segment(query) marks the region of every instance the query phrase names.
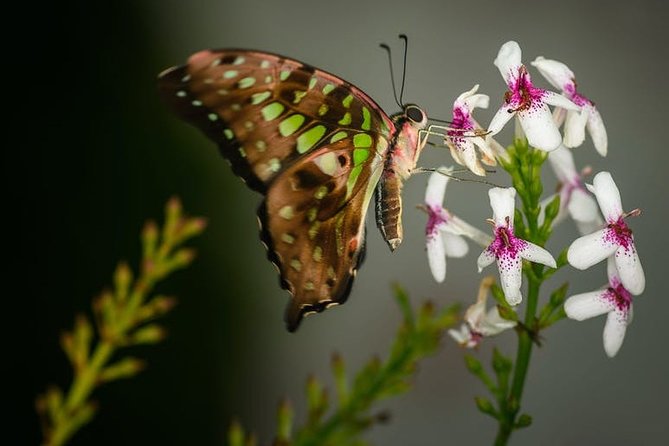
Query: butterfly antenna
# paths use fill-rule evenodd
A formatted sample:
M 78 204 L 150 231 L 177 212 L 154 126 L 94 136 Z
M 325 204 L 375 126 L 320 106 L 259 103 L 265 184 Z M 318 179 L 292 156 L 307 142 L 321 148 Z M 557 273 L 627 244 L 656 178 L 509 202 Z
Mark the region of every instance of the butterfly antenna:
M 403 96 L 405 84 L 406 74 L 407 63 L 408 45 L 408 37 L 404 34 L 400 34 L 398 37 L 404 41 L 404 46 L 403 67 L 402 80 L 399 100 L 402 105 L 403 103 Z
M 388 45 L 384 43 L 381 43 L 380 46 L 382 48 L 387 52 L 389 62 L 390 74 L 394 97 L 396 102 L 401 109 L 402 105 L 398 98 L 395 84 L 393 67 L 391 51 Z

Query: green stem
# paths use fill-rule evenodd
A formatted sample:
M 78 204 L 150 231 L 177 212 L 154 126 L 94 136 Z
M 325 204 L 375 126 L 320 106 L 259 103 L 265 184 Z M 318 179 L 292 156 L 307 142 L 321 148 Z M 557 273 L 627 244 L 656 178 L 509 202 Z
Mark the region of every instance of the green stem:
M 514 370 L 514 374 L 510 393 L 501 408 L 501 412 L 498 431 L 495 441 L 495 446 L 502 446 L 506 445 L 514 429 L 516 417 L 519 411 L 523 391 L 531 357 L 533 343 L 529 333 L 525 330 L 518 330 L 518 346 Z M 527 305 L 524 323 L 528 327 L 534 327 L 535 323 L 541 279 L 537 279 L 542 276 L 535 270 L 535 274 L 527 274 L 526 276 L 529 280 Z

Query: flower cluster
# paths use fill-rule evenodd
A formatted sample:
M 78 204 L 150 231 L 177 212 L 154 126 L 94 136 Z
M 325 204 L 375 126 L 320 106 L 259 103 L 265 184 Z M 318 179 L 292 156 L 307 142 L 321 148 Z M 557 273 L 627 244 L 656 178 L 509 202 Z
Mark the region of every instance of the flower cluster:
M 547 234 L 568 215 L 573 219 L 581 235 L 567 249 L 567 260 L 572 267 L 583 270 L 608 258 L 608 285 L 601 290 L 570 296 L 564 303 L 564 311 L 570 319 L 581 320 L 605 313 L 609 314 L 604 332 L 604 350 L 610 358 L 618 352 L 631 319 L 632 297 L 643 293 L 645 278 L 631 231 L 626 222 L 626 217 L 640 215 L 639 209 L 624 213 L 618 189 L 609 172 L 598 172 L 591 185 L 585 182 L 590 169 L 577 170 L 571 149 L 583 144 L 587 130 L 598 153 L 605 157 L 608 149 L 606 129 L 594 102 L 578 91 L 574 74 L 564 63 L 538 56 L 531 64 L 559 93 L 536 87 L 526 66 L 522 64 L 520 46 L 511 40 L 503 45 L 494 61 L 508 87 L 501 105 L 486 130 L 471 115 L 476 108 L 488 108 L 490 97 L 478 92 L 478 85 L 460 95 L 453 104 L 453 117 L 449 127 L 443 127 L 443 136 L 454 160 L 479 176 L 486 173 L 481 164 L 494 165 L 499 160 L 504 164 L 508 159 L 504 148 L 493 139 L 514 116 L 530 146 L 545 152 L 559 183 L 558 192 L 541 201 L 534 228 Z M 540 245 L 518 236 L 514 229 L 516 188 L 493 187 L 488 192 L 492 213 L 493 238 L 488 236 L 442 207 L 446 186 L 453 170 L 443 166 L 430 176 L 423 208 L 428 214 L 426 230 L 428 262 L 435 280 L 442 282 L 446 275 L 446 257 L 463 257 L 469 252 L 464 236 L 485 247 L 477 262 L 479 271 L 496 261 L 505 301 L 511 308 L 522 302 L 523 260 L 541 264 L 553 269 L 559 267 L 552 255 Z M 475 347 L 485 338 L 517 325 L 513 317 L 502 319 L 496 307 L 486 312 L 486 301 L 492 278 L 483 280 L 477 301 L 467 310 L 462 328 L 450 333 L 462 346 Z M 525 206 L 527 190 L 518 190 Z M 482 154 L 479 161 L 476 149 Z

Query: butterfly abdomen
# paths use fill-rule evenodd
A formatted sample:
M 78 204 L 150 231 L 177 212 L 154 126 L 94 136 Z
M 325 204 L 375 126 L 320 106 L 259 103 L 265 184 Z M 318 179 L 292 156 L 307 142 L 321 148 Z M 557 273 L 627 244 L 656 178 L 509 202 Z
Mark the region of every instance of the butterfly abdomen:
M 402 178 L 391 168 L 386 167 L 376 188 L 376 219 L 377 225 L 387 243 L 393 252 L 401 243 L 403 237 L 402 220 L 401 222 L 402 206 L 401 196 L 402 186 Z

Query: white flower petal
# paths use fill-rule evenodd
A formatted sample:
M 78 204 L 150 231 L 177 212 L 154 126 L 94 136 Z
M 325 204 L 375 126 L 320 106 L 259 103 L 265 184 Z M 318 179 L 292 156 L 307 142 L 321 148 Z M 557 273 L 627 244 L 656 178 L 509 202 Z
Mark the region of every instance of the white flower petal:
M 574 220 L 579 234 L 583 235 L 592 233 L 603 228 L 604 223 L 599 215 L 595 220 L 589 221 L 584 221 Z
M 462 236 L 453 234 L 445 231 L 441 233 L 444 247 L 445 255 L 448 257 L 460 258 L 465 256 L 468 252 L 469 248 L 465 240 Z
M 500 275 L 500 283 L 505 295 L 506 301 L 513 306 L 520 304 L 522 300 L 520 289 L 522 281 L 522 263 L 519 256 L 512 257 L 510 256 L 496 260 Z
M 519 251 L 519 255 L 523 258 L 529 261 L 542 264 L 548 266 L 552 268 L 556 268 L 556 263 L 554 258 L 548 251 L 541 247 L 533 243 L 525 241 L 526 245 L 523 249 Z
M 527 137 L 529 144 L 534 147 L 546 151 L 551 151 L 557 149 L 562 143 L 562 137 L 557 127 L 554 122 L 550 111 L 547 105 L 543 104 L 538 104 L 527 110 L 522 110 L 517 113 L 522 127 Z
M 475 146 L 481 151 L 482 155 L 482 161 L 489 165 L 496 165 L 495 159 L 496 155 L 495 151 L 490 145 L 488 141 L 482 137 L 477 137 L 469 138 Z
M 479 84 L 475 84 L 469 91 L 466 91 L 462 93 L 458 96 L 454 102 L 453 107 L 456 108 L 464 104 L 467 104 L 467 99 L 475 95 L 475 94 L 478 90 L 479 86 Z
M 500 132 L 504 126 L 515 114 L 512 108 L 509 104 L 503 104 L 493 117 L 488 127 L 489 134 L 492 136 Z
M 576 169 L 572 151 L 563 145 L 560 145 L 557 149 L 549 153 L 548 159 L 556 176 L 561 183 L 571 183 L 574 178 L 578 178 L 579 175 Z
M 440 283 L 444 281 L 446 273 L 446 260 L 443 241 L 442 240 L 441 233 L 434 235 L 429 235 L 427 238 L 427 253 L 429 266 L 435 281 Z
M 443 203 L 445 192 L 449 177 L 438 172 L 434 172 L 429 176 L 425 197 L 425 203 L 428 205 L 441 207 Z M 437 169 L 448 174 L 453 169 L 443 166 Z
M 445 141 L 450 150 L 450 153 L 453 159 L 456 163 L 460 165 L 464 165 L 464 163 L 460 155 L 461 152 L 457 146 L 453 144 L 449 138 L 446 138 Z
M 603 171 L 605 172 L 600 172 L 594 177 L 593 182 L 594 193 L 599 204 L 601 210 L 607 222 L 616 222 L 622 215 L 622 204 L 619 190 L 614 182 L 610 173 Z
M 611 300 L 606 298 L 607 288 L 602 290 L 594 291 L 575 295 L 570 297 L 565 301 L 564 306 L 565 313 L 569 318 L 577 321 L 581 321 L 604 314 L 613 310 L 615 307 Z
M 633 243 L 626 248 L 622 246 L 618 247 L 615 253 L 615 263 L 621 281 L 623 285 L 631 294 L 636 295 L 643 293 L 645 286 L 645 275 L 637 252 Z
M 553 111 L 553 119 L 555 123 L 558 128 L 564 123 L 566 116 L 567 112 L 568 111 L 564 109 L 559 107 L 555 107 Z
M 507 217 L 509 220 L 509 226 L 513 225 L 514 212 L 515 208 L 515 199 L 516 191 L 514 187 L 504 188 L 496 187 L 489 189 L 488 193 L 491 207 L 493 211 L 493 219 L 496 226 L 507 226 Z
M 568 110 L 566 120 L 564 126 L 564 138 L 563 140 L 565 147 L 572 148 L 580 146 L 585 141 L 585 129 L 588 118 L 588 114 L 586 110 L 576 111 Z
M 583 236 L 577 239 L 569 246 L 567 255 L 569 263 L 574 267 L 581 270 L 586 269 L 598 263 L 614 253 L 618 246 L 607 241 L 606 232 L 609 229 L 602 229 L 591 234 Z
M 493 263 L 496 259 L 495 255 L 487 249 L 484 249 L 478 258 L 477 261 L 478 272 L 480 273 L 483 269 Z
M 625 335 L 627 326 L 629 322 L 628 312 L 618 310 L 609 312 L 604 328 L 603 335 L 604 348 L 608 357 L 613 358 L 617 353 L 622 345 Z
M 471 113 L 472 111 L 477 108 L 487 109 L 489 105 L 489 96 L 484 94 L 475 94 L 465 99 L 465 103 L 468 107 Z
M 493 306 L 487 313 L 481 322 L 478 331 L 484 336 L 492 336 L 500 333 L 505 330 L 515 327 L 517 322 L 504 319 L 500 316 L 497 306 Z
M 615 256 L 611 256 L 607 258 L 607 276 L 609 280 L 609 284 L 621 283 L 620 278 L 617 267 L 615 261 Z
M 552 86 L 563 91 L 565 90 L 565 86 L 574 82 L 574 74 L 564 63 L 539 56 L 531 63 Z
M 467 137 L 463 144 L 461 144 L 460 156 L 464 163 L 467 168 L 471 171 L 477 175 L 481 176 L 485 176 L 485 171 L 479 162 L 477 158 L 473 143 L 469 137 Z
M 600 114 L 594 106 L 590 106 L 587 108 L 588 112 L 587 128 L 593 141 L 593 143 L 598 153 L 602 156 L 606 156 L 607 152 L 608 142 L 606 129 Z
M 574 220 L 582 222 L 597 222 L 601 223 L 602 221 L 599 214 L 599 210 L 595 198 L 584 190 L 579 188 L 576 188 L 572 190 L 569 202 L 567 206 L 569 213 Z
M 462 235 L 472 240 L 483 247 L 489 246 L 492 242 L 492 237 L 461 219 L 455 215 L 451 215 L 451 217 L 444 227 L 444 230 L 457 235 Z
M 460 329 L 449 329 L 448 334 L 459 344 L 464 346 L 464 345 L 468 344 L 471 338 L 471 333 L 467 324 L 462 324 Z
M 470 327 L 476 331 L 480 332 L 479 329 L 485 315 L 486 310 L 487 292 L 479 292 L 476 302 L 470 306 L 469 306 L 464 315 L 464 319 Z
M 580 107 L 566 97 L 560 94 L 550 91 L 544 91 L 544 95 L 542 98 L 545 103 L 553 106 L 563 108 L 567 110 L 580 111 L 582 107 Z
M 494 62 L 508 86 L 518 74 L 518 70 L 522 64 L 522 52 L 520 47 L 516 41 L 509 41 L 502 45 Z

